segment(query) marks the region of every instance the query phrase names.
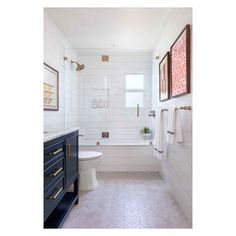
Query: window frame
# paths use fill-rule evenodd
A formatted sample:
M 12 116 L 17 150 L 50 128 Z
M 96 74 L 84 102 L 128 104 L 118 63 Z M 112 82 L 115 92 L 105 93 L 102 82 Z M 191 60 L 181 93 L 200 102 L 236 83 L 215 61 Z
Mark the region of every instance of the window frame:
M 131 107 L 126 105 L 127 103 L 126 104 L 127 95 L 126 97 L 127 92 L 130 93 L 134 93 L 136 92 L 143 93 L 143 106 L 140 106 L 140 103 L 139 106 L 140 108 L 144 108 L 146 107 L 145 104 L 145 98 L 146 84 L 145 73 L 141 72 L 139 73 L 135 72 L 137 73 L 125 73 L 125 107 L 128 108 L 136 108 L 136 105 L 135 107 Z M 143 89 L 126 89 L 126 75 L 142 75 L 143 77 Z

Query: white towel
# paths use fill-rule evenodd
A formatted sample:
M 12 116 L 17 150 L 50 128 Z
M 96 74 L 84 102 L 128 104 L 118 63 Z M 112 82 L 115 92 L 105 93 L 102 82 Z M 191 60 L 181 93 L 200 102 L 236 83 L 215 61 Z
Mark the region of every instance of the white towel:
M 175 108 L 171 107 L 173 108 L 168 108 L 168 112 L 167 129 L 167 142 L 173 144 L 175 140 L 175 125 L 176 119 L 175 114 L 176 116 Z
M 168 108 L 168 115 L 167 132 L 167 142 L 171 144 L 177 143 L 181 143 L 183 142 L 182 137 L 182 129 L 181 127 L 179 115 L 176 109 L 174 108 Z
M 165 129 L 164 112 L 161 111 L 161 109 L 159 109 L 157 118 L 159 119 L 156 125 L 155 139 L 154 144 L 154 156 L 158 158 L 159 159 L 164 159 L 167 157 L 166 152 L 166 134 Z
M 177 109 L 176 112 L 176 121 L 175 136 L 175 142 L 179 144 L 182 144 L 183 142 L 182 129 L 180 119 L 180 113 Z

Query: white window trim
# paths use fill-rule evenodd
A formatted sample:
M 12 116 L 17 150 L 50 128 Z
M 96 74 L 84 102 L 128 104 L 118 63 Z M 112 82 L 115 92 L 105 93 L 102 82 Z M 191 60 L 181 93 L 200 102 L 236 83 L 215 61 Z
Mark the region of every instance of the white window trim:
M 126 75 L 143 75 L 143 89 L 126 89 L 125 87 L 125 96 L 127 92 L 142 92 L 143 94 L 143 106 L 140 108 L 145 108 L 146 106 L 146 82 L 145 73 L 125 73 L 125 82 L 126 80 Z M 136 109 L 136 107 L 128 107 L 125 105 L 126 108 L 131 108 L 132 110 L 132 108 Z

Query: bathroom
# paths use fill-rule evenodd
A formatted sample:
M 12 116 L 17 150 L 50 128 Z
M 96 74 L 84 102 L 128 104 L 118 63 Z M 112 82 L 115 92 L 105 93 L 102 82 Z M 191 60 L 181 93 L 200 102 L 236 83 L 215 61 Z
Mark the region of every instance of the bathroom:
M 1 172 L 1 235 L 64 235 L 68 236 L 89 235 L 116 236 L 125 235 L 166 236 L 236 235 L 235 223 L 236 201 L 235 181 L 236 177 L 235 138 L 236 129 L 235 94 L 235 63 L 236 41 L 235 26 L 236 18 L 234 1 L 164 0 L 65 0 L 19 1 L 1 1 L 0 13 L 1 35 Z M 173 69 L 173 49 L 181 36 L 188 35 L 188 45 L 184 44 L 190 53 L 189 62 L 187 93 L 175 97 L 173 84 L 173 70 L 180 68 L 181 62 Z M 173 132 L 174 119 L 176 126 Z
M 192 228 L 192 101 L 191 40 L 193 30 L 191 8 L 44 8 L 44 149 L 50 151 L 43 158 L 49 162 L 44 165 L 44 174 L 62 175 L 63 170 L 67 180 L 67 160 L 57 159 L 55 163 L 57 168 L 51 168 L 51 161 L 49 156 L 64 152 L 67 159 L 74 161 L 68 164 L 77 174 L 63 184 L 63 188 L 56 186 L 56 180 L 50 184 L 44 179 L 47 213 L 44 219 L 44 228 Z M 182 61 L 186 63 L 184 91 L 174 90 L 173 81 L 174 61 L 179 69 Z M 63 194 L 65 189 L 75 197 L 67 208 L 60 223 L 56 222 L 59 212 L 57 205 L 64 199 Z M 174 51 L 182 42 L 185 54 L 181 62 L 174 56 Z M 78 138 L 67 145 L 67 141 L 71 138 L 70 133 Z M 49 188 L 53 185 L 57 187 L 50 192 Z M 60 163 L 65 166 L 65 170 L 60 168 Z M 166 133 L 170 126 L 174 129 Z M 49 206 L 52 199 L 54 205 Z M 57 148 L 52 150 L 52 144 Z

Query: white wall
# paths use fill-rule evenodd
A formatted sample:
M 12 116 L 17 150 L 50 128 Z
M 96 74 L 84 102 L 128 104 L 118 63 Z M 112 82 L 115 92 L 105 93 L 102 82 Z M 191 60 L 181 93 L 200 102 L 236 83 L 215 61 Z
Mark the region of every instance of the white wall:
M 54 68 L 59 72 L 59 111 L 44 111 L 44 130 L 48 131 L 59 130 L 66 128 L 74 127 L 78 125 L 78 117 L 77 112 L 78 108 L 76 107 L 78 95 L 77 90 L 78 76 L 74 67 L 69 62 L 64 62 L 65 48 L 70 47 L 68 42 L 50 19 L 45 13 L 44 15 L 44 62 L 48 64 Z M 77 57 L 74 50 L 70 50 L 68 56 L 76 61 Z
M 183 133 L 183 139 L 184 141 L 182 145 L 172 145 L 168 144 L 167 149 L 168 155 L 167 159 L 160 162 L 161 168 L 161 173 L 171 192 L 184 212 L 190 223 L 192 222 L 192 112 L 188 111 L 178 111 L 180 114 Z M 160 106 L 166 108 L 174 106 L 187 105 L 192 105 L 192 87 L 190 94 L 177 98 L 173 98 L 165 102 L 159 102 L 159 61 L 162 59 L 166 52 L 170 50 L 170 47 L 186 24 L 192 24 L 192 14 L 191 9 L 177 9 L 171 11 L 164 28 L 153 53 L 152 74 L 152 108 L 157 111 Z M 160 55 L 160 60 L 155 60 L 155 56 Z M 154 121 L 154 126 L 157 122 L 158 116 Z
M 150 126 L 150 118 L 148 117 L 148 113 L 151 107 L 151 87 L 151 53 L 143 52 L 142 53 L 126 52 L 119 53 L 117 52 L 109 52 L 109 62 L 101 62 L 101 55 L 106 53 L 95 54 L 90 52 L 89 55 L 83 55 L 79 54 L 79 62 L 85 64 L 85 69 L 80 72 L 79 87 L 79 107 L 80 113 L 79 122 L 81 129 L 81 133 L 84 134 L 84 138 L 81 138 L 81 142 L 86 143 L 94 144 L 98 141 L 104 141 L 107 139 L 101 139 L 102 131 L 109 132 L 109 141 L 120 143 L 133 142 L 141 142 L 140 131 L 144 126 Z M 145 108 L 140 108 L 140 117 L 137 117 L 137 112 L 136 108 L 127 108 L 125 105 L 125 73 L 144 73 L 145 79 Z M 110 90 L 110 108 L 99 108 L 95 109 L 91 107 L 91 105 L 93 94 L 96 89 L 105 89 L 105 73 L 107 78 L 107 83 L 106 87 Z

